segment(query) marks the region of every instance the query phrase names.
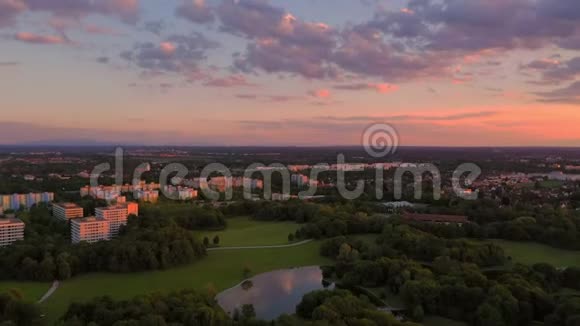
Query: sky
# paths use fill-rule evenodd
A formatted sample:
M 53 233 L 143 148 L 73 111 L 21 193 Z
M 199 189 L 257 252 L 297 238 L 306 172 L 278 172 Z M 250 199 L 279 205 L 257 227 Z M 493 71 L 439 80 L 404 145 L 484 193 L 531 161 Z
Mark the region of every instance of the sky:
M 0 144 L 51 143 L 102 143 L 156 145 L 359 145 L 366 128 L 375 123 L 389 123 L 396 131 L 400 146 L 580 146 L 580 0 L 569 0 L 120 0 L 0 0 Z

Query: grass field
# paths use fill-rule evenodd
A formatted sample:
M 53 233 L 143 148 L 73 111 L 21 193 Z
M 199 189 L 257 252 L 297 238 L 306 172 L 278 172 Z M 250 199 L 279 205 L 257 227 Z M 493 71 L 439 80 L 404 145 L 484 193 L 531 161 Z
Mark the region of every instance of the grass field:
M 0 282 L 0 293 L 4 293 L 13 290 L 15 290 L 21 293 L 25 301 L 35 302 L 41 298 L 46 291 L 50 288 L 51 284 L 38 282 L 39 283 L 31 282 Z
M 216 234 L 220 239 L 220 246 L 226 247 L 231 246 L 254 246 L 277 245 L 288 244 L 288 235 L 295 232 L 301 225 L 291 222 L 265 222 L 253 220 L 247 217 L 238 217 L 227 220 L 228 224 L 227 228 L 222 231 L 217 231 L 196 233 L 203 239 L 206 235 L 211 241 Z
M 563 182 L 558 180 L 543 180 L 545 181 L 540 181 L 540 184 L 539 182 L 541 188 L 550 189 L 560 188 L 563 184 Z
M 319 255 L 320 242 L 312 242 L 297 247 L 270 249 L 236 250 L 228 251 L 210 252 L 208 256 L 196 263 L 186 266 L 165 271 L 125 274 L 92 274 L 79 277 L 62 283 L 60 288 L 54 294 L 42 307 L 50 320 L 54 320 L 62 315 L 70 303 L 74 301 L 85 301 L 97 296 L 108 295 L 114 298 L 123 299 L 131 298 L 137 295 L 160 291 L 169 291 L 189 288 L 198 289 L 205 289 L 210 284 L 218 291 L 234 286 L 243 280 L 243 270 L 245 266 L 249 267 L 254 275 L 273 270 L 294 267 L 326 264 L 331 262 Z
M 548 263 L 556 267 L 564 267 L 573 266 L 580 267 L 580 251 L 573 251 L 554 248 L 546 245 L 529 242 L 519 242 L 500 240 L 492 240 L 494 243 L 503 247 L 507 255 L 511 256 L 514 261 L 519 263 L 531 265 L 537 263 Z
M 197 262 L 189 265 L 164 271 L 124 274 L 97 273 L 85 275 L 63 282 L 55 293 L 41 306 L 48 320 L 53 322 L 63 315 L 70 303 L 86 301 L 98 296 L 108 295 L 117 299 L 128 299 L 138 295 L 154 292 L 165 292 L 182 289 L 195 289 L 204 290 L 211 286 L 216 292 L 234 286 L 244 279 L 243 270 L 247 266 L 253 275 L 279 269 L 295 267 L 329 264 L 329 260 L 319 255 L 320 242 L 316 241 L 294 247 L 244 250 L 229 250 L 208 252 L 208 256 Z M 222 231 L 197 233 L 202 237 L 220 235 L 220 246 L 263 246 L 288 244 L 288 234 L 296 231 L 298 224 L 286 222 L 263 222 L 251 220 L 246 217 L 228 219 L 228 228 Z M 12 282 L 0 283 L 0 293 L 15 288 L 20 290 L 27 301 L 37 301 L 48 289 L 51 284 L 26 282 L 22 283 Z

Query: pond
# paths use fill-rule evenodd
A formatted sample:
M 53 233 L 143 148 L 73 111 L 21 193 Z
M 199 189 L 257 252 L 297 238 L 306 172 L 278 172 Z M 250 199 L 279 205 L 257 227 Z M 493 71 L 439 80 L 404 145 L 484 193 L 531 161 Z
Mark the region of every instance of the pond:
M 219 304 L 225 311 L 231 315 L 237 307 L 240 311 L 243 304 L 253 304 L 257 318 L 265 320 L 273 320 L 283 314 L 293 314 L 297 305 L 299 304 L 303 296 L 307 293 L 325 288 L 322 282 L 323 278 L 321 269 L 318 266 L 306 267 L 274 271 L 258 275 L 242 283 L 219 294 L 216 298 Z M 333 283 L 326 288 L 330 289 L 334 288 Z

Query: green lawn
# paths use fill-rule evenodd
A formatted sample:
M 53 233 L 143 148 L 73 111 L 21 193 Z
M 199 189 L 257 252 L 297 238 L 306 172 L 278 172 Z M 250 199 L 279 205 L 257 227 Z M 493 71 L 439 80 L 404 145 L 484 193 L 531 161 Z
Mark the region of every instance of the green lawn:
M 288 235 L 295 232 L 301 226 L 293 222 L 266 222 L 253 220 L 247 217 L 232 218 L 227 220 L 228 224 L 227 228 L 223 231 L 197 232 L 202 240 L 206 235 L 211 241 L 216 234 L 220 239 L 220 246 L 252 246 L 279 245 L 288 244 Z
M 0 282 L 0 293 L 4 293 L 13 290 L 15 290 L 20 293 L 25 301 L 34 302 L 38 301 L 50 287 L 51 285 L 50 283 L 32 282 Z
M 96 296 L 107 295 L 122 299 L 131 298 L 137 295 L 160 291 L 169 291 L 189 288 L 204 289 L 211 284 L 218 291 L 234 286 L 243 280 L 243 270 L 246 265 L 256 274 L 273 270 L 293 267 L 318 265 L 331 263 L 319 254 L 320 242 L 311 242 L 300 246 L 287 248 L 220 251 L 209 252 L 207 257 L 194 264 L 170 270 L 141 273 L 123 274 L 92 274 L 79 277 L 62 283 L 61 286 L 51 298 L 42 305 L 49 319 L 53 322 L 62 315 L 71 302 L 88 300 Z
M 543 180 L 545 181 L 540 181 L 540 184 L 539 182 L 541 188 L 551 189 L 560 188 L 563 184 L 563 182 L 558 180 Z
M 573 251 L 554 248 L 546 245 L 529 242 L 518 242 L 502 240 L 492 240 L 494 243 L 503 247 L 507 255 L 511 256 L 514 261 L 517 262 L 530 265 L 537 263 L 548 263 L 556 267 L 564 267 L 573 266 L 580 267 L 580 251 Z

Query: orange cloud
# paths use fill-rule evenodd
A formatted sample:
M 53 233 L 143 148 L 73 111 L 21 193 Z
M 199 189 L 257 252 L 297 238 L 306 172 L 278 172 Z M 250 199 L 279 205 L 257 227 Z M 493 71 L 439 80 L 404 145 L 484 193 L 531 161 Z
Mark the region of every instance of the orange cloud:
M 331 97 L 331 93 L 330 90 L 326 89 L 321 89 L 317 90 L 314 90 L 309 93 L 312 96 L 321 99 L 327 99 Z
M 60 36 L 52 35 L 42 35 L 24 32 L 20 32 L 15 35 L 15 39 L 21 41 L 30 43 L 41 44 L 61 44 L 68 43 L 66 39 Z
M 396 85 L 385 83 L 380 83 L 378 84 L 372 84 L 371 86 L 376 89 L 376 91 L 382 94 L 385 94 L 397 91 L 400 88 Z

